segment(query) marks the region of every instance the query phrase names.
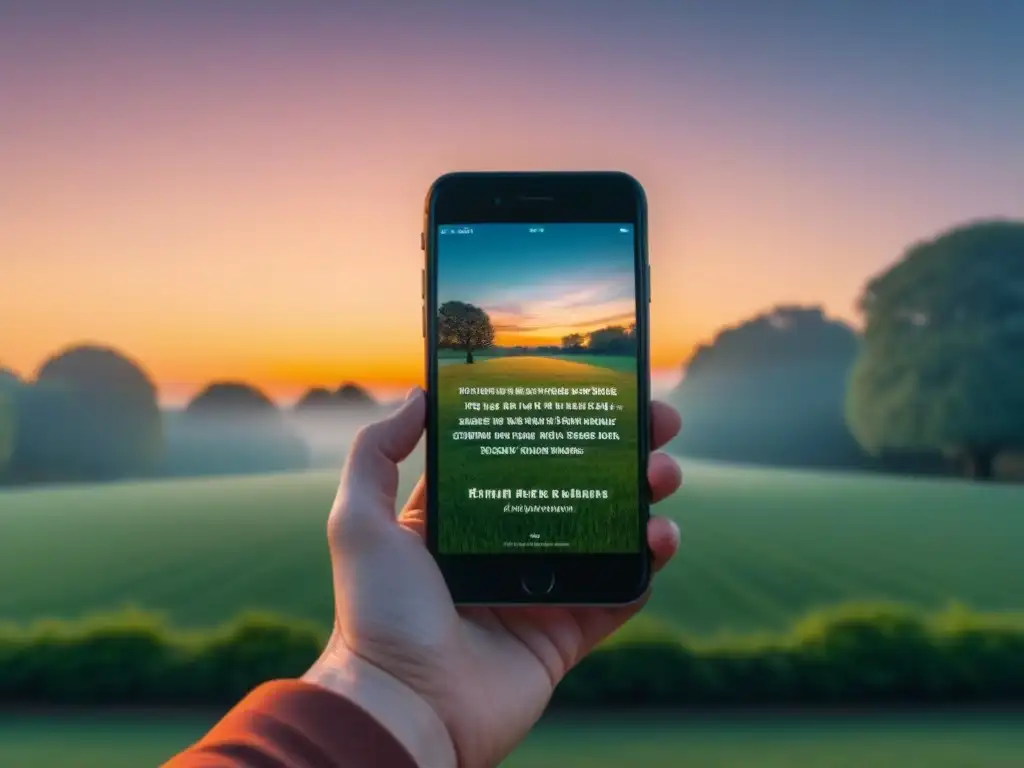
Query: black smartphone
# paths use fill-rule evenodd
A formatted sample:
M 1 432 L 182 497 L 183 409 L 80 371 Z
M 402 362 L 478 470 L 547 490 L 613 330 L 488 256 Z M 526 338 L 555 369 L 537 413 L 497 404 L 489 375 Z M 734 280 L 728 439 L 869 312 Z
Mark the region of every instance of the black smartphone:
M 650 499 L 646 474 L 650 433 L 648 323 L 649 286 L 646 197 L 641 185 L 630 175 L 617 172 L 542 172 L 534 173 L 454 173 L 440 177 L 429 189 L 424 212 L 423 333 L 425 338 L 427 396 L 427 540 L 457 604 L 626 604 L 643 596 L 651 576 L 651 560 L 646 538 Z

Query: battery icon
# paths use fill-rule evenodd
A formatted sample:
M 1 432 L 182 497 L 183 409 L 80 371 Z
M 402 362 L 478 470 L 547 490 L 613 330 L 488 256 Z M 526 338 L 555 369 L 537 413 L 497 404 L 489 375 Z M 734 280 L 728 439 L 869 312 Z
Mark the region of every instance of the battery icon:
M 627 233 L 629 232 L 628 228 L 622 227 L 621 226 L 619 230 L 621 234 L 622 233 Z

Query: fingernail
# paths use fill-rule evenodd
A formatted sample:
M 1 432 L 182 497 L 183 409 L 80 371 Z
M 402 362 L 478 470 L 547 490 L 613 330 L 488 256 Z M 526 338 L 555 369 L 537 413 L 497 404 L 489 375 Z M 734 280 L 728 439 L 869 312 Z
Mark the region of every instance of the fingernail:
M 678 524 L 674 519 L 669 519 L 670 527 L 671 528 L 673 537 L 676 543 L 680 541 L 681 532 Z

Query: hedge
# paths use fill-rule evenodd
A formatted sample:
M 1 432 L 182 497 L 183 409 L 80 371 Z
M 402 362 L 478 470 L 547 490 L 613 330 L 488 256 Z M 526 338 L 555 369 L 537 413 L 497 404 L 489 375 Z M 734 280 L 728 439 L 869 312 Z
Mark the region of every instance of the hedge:
M 974 613 L 957 606 L 932 616 L 894 605 L 852 605 L 809 616 L 784 635 L 692 640 L 651 622 L 635 621 L 576 667 L 555 693 L 556 707 L 754 707 L 1003 704 L 1024 704 L 1024 616 Z M 265 680 L 300 675 L 319 654 L 326 635 L 319 626 L 272 615 L 249 613 L 214 631 L 177 631 L 152 614 L 129 611 L 70 622 L 44 621 L 25 627 L 0 627 L 0 705 L 172 706 L 228 705 Z

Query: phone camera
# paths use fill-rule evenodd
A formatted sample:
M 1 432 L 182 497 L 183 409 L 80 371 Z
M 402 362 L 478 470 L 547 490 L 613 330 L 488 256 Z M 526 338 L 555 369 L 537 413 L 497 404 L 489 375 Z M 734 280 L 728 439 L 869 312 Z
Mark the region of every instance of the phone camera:
M 493 201 L 494 205 L 499 207 L 502 203 L 502 198 L 500 197 L 495 197 Z

